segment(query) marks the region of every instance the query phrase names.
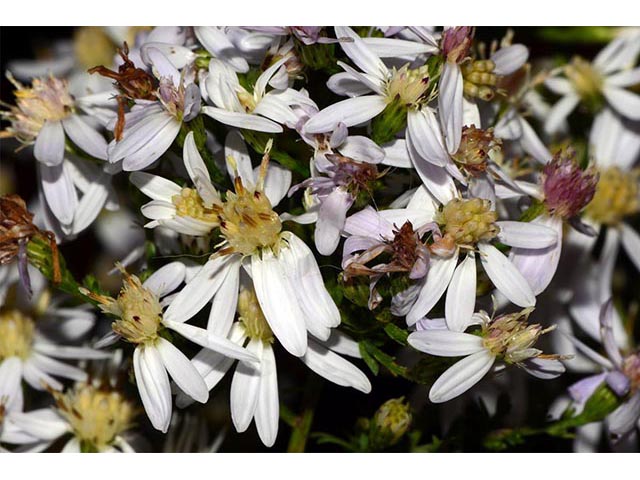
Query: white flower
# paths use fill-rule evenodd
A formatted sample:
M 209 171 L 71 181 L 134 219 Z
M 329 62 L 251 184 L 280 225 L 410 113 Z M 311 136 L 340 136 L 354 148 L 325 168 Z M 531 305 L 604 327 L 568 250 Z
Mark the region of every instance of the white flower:
M 526 280 L 513 264 L 491 243 L 494 238 L 507 245 L 538 249 L 543 249 L 552 245 L 558 240 L 555 232 L 547 227 L 514 221 L 497 221 L 497 215 L 489 201 L 477 198 L 462 199 L 456 191 L 450 191 L 448 200 L 441 208 L 424 187 L 418 188 L 406 210 L 421 210 L 425 223 L 436 222 L 443 234 L 434 236 L 434 243 L 428 246 L 432 256 L 428 273 L 415 302 L 408 312 L 406 319 L 408 325 L 413 325 L 431 310 L 448 288 L 445 309 L 448 328 L 455 331 L 464 331 L 471 319 L 475 305 L 476 277 L 475 252 L 478 251 L 483 268 L 498 290 L 519 307 L 535 306 L 535 296 Z M 377 234 L 379 227 L 378 222 L 373 223 L 361 212 L 350 217 L 344 227 L 347 234 Z M 461 251 L 466 251 L 464 260 L 458 265 L 458 258 Z M 414 224 L 415 228 L 422 226 Z
M 544 83 L 550 90 L 562 97 L 552 108 L 545 122 L 545 130 L 550 133 L 555 133 L 568 116 L 582 100 L 588 105 L 598 107 L 603 101 L 619 114 L 631 120 L 640 120 L 640 96 L 625 89 L 640 82 L 640 68 L 631 68 L 640 50 L 640 37 L 636 34 L 628 37 L 622 36 L 615 39 L 599 52 L 591 63 L 579 57 L 575 57 L 570 63 L 558 69 L 557 74 L 548 78 Z M 557 76 L 564 72 L 564 77 Z
M 261 441 L 270 448 L 274 443 L 278 432 L 279 406 L 277 371 L 273 349 L 274 337 L 248 277 L 241 282 L 238 273 L 231 273 L 213 298 L 207 330 L 223 335 L 239 345 L 244 345 L 260 359 L 259 363 L 239 363 L 234 373 L 231 386 L 231 410 L 232 420 L 237 431 L 243 433 L 254 419 Z M 362 371 L 340 356 L 336 352 L 360 358 L 357 342 L 334 330 L 326 343 L 312 337 L 308 338 L 308 347 L 301 359 L 308 367 L 328 380 L 342 386 L 349 386 L 368 394 L 371 389 L 370 382 Z M 205 380 L 209 390 L 213 389 L 232 366 L 233 361 L 214 352 L 203 350 L 191 360 Z M 183 406 L 191 402 L 185 395 L 177 397 L 177 406 Z M 238 321 L 232 324 L 237 305 Z
M 142 50 L 158 83 L 157 90 L 145 93 L 149 96 L 155 96 L 158 100 L 146 99 L 136 99 L 134 107 L 124 117 L 125 123 L 122 138 L 118 138 L 119 121 L 112 120 L 109 127 L 116 130 L 116 138 L 108 145 L 108 158 L 110 163 L 122 162 L 122 167 L 126 172 L 144 169 L 165 153 L 178 135 L 183 122 L 191 120 L 200 112 L 200 91 L 194 81 L 193 75 L 188 66 L 180 72 L 167 56 L 153 43 Z
M 47 448 L 58 439 L 70 435 L 63 448 L 62 453 L 98 452 L 103 453 L 131 453 L 135 451 L 127 439 L 127 431 L 132 428 L 136 411 L 135 406 L 116 391 L 99 385 L 79 384 L 65 393 L 57 392 L 52 393 L 56 402 L 56 407 L 39 409 L 28 412 L 14 414 L 13 422 L 22 434 L 32 438 L 29 447 L 29 451 L 40 451 Z
M 228 275 L 236 275 L 241 267 L 250 270 L 258 300 L 271 330 L 286 349 L 295 356 L 303 356 L 307 349 L 307 331 L 321 339 L 327 339 L 331 329 L 340 323 L 339 311 L 325 288 L 321 274 L 313 254 L 303 241 L 291 232 L 282 232 L 282 220 L 272 209 L 285 195 L 291 180 L 290 172 L 269 163 L 268 152 L 263 158 L 262 164 L 257 171 L 252 170 L 250 160 L 239 148 L 234 155 L 228 155 L 227 160 L 234 172 L 235 192 L 227 192 L 225 201 L 214 206 L 220 220 L 220 234 L 225 239 L 199 272 L 178 295 L 166 312 L 165 319 L 184 321 L 192 317 L 212 298 L 225 282 Z M 274 187 L 267 189 L 270 177 Z
M 408 341 L 411 346 L 423 352 L 433 355 L 447 357 L 465 357 L 447 370 L 436 380 L 429 393 L 429 399 L 435 403 L 445 402 L 462 394 L 479 382 L 491 369 L 496 361 L 518 365 L 534 376 L 544 379 L 554 378 L 562 374 L 565 370 L 557 355 L 543 355 L 542 351 L 533 347 L 539 336 L 554 328 L 544 329 L 538 324 L 529 325 L 526 321 L 529 314 L 533 309 L 529 308 L 520 312 L 491 319 L 484 311 L 473 315 L 473 321 L 468 325 L 479 324 L 481 328 L 478 335 L 448 330 L 444 326 L 442 321 L 423 322 L 427 329 L 409 334 Z
M 30 276 L 33 281 L 34 294 L 31 303 L 20 303 L 13 305 L 5 303 L 3 287 L 0 292 L 0 365 L 10 365 L 16 375 L 24 380 L 32 387 L 38 390 L 49 388 L 60 390 L 64 385 L 54 377 L 83 381 L 87 380 L 87 374 L 79 368 L 57 359 L 106 359 L 110 355 L 87 347 L 70 346 L 58 343 L 60 337 L 66 337 L 67 342 L 85 333 L 93 324 L 93 315 L 83 307 L 61 308 L 52 302 L 51 291 L 45 288 L 44 279 L 35 269 L 31 269 Z M 0 269 L 4 272 L 7 287 L 15 284 L 16 276 L 10 267 L 6 266 Z M 27 297 L 24 291 L 20 289 L 21 297 Z M 57 342 L 52 330 L 59 337 Z M 57 328 L 51 329 L 54 322 Z
M 162 313 L 163 305 L 160 299 L 175 290 L 184 280 L 186 273 L 185 264 L 178 262 L 173 262 L 159 269 L 142 284 L 136 276 L 127 274 L 123 269 L 125 283 L 117 299 L 95 294 L 83 289 L 83 293 L 98 301 L 102 310 L 116 318 L 112 325 L 114 331 L 97 344 L 101 346 L 109 345 L 121 337 L 125 340 L 136 345 L 133 356 L 133 364 L 136 381 L 142 402 L 152 424 L 156 429 L 166 432 L 169 426 L 172 408 L 169 375 L 181 390 L 202 404 L 208 400 L 208 392 L 203 380 L 185 355 L 169 341 L 162 336 L 162 329 L 167 328 L 173 330 L 196 344 L 234 358 L 246 361 L 253 361 L 257 358 L 249 352 L 226 339 L 208 332 L 203 329 L 184 323 L 184 319 L 177 321 Z
M 202 108 L 203 113 L 224 124 L 243 129 L 261 132 L 278 133 L 283 131 L 282 124 L 294 128 L 298 118 L 291 107 L 300 104 L 306 104 L 310 102 L 309 98 L 303 94 L 290 88 L 284 89 L 275 88 L 267 93 L 267 86 L 274 86 L 272 81 L 280 69 L 288 59 L 282 58 L 267 68 L 258 78 L 251 92 L 247 91 L 239 82 L 236 72 L 225 63 L 217 59 L 211 59 L 208 73 L 200 83 L 203 98 L 215 106 L 206 106 Z

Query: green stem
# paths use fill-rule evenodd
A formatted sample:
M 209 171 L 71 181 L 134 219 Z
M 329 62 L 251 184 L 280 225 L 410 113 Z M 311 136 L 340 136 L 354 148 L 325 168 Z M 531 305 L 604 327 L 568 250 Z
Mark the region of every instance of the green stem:
M 287 408 L 285 412 L 281 412 L 281 416 L 292 428 L 287 451 L 290 453 L 302 453 L 305 451 L 313 420 L 316 406 L 322 385 L 322 381 L 314 374 L 310 374 L 307 382 L 303 399 L 304 411 L 299 415 L 295 416 Z

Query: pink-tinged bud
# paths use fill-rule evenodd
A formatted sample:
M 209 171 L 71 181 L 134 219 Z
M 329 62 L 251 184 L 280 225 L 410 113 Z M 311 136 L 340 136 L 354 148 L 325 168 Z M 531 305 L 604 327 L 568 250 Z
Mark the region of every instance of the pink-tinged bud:
M 545 196 L 545 204 L 550 214 L 559 216 L 567 219 L 575 216 L 593 199 L 599 177 L 598 173 L 591 167 L 585 170 L 581 169 L 575 159 L 575 153 L 571 150 L 566 152 L 560 152 L 554 156 L 553 160 L 543 168 L 543 188 Z
M 470 49 L 474 32 L 472 27 L 453 27 L 444 31 L 442 35 L 442 41 L 441 45 L 442 51 L 447 61 L 454 63 L 459 63 L 465 59 Z

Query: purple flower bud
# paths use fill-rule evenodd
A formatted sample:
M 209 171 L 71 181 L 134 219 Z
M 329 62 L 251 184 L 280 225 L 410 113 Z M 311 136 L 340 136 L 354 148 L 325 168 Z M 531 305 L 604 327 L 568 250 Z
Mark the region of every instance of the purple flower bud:
M 442 43 L 441 45 L 442 51 L 447 61 L 454 63 L 460 63 L 467 55 L 470 48 L 474 32 L 472 27 L 453 27 L 444 31 L 442 35 Z
M 581 169 L 575 159 L 575 153 L 571 151 L 557 153 L 551 162 L 544 167 L 542 180 L 545 197 L 545 204 L 550 214 L 559 216 L 568 219 L 578 214 L 593 198 L 599 178 L 598 174 L 592 167 L 585 170 Z

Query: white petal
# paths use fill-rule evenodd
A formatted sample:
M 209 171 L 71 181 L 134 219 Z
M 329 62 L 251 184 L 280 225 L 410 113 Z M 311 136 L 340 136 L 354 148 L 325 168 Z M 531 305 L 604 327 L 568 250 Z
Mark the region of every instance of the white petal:
M 385 151 L 374 142 L 368 138 L 363 136 L 348 136 L 344 142 L 338 146 L 338 149 L 342 155 L 362 162 L 379 164 L 385 158 Z
M 333 92 L 341 96 L 356 97 L 369 94 L 376 91 L 369 86 L 377 80 L 373 78 L 369 80 L 364 73 L 355 78 L 351 73 L 346 72 L 343 72 L 332 75 L 327 82 L 327 87 Z M 366 83 L 363 83 L 362 77 L 365 77 Z
M 307 335 L 304 315 L 300 307 L 297 297 L 290 294 L 296 291 L 293 281 L 293 272 L 287 272 L 285 264 L 270 251 L 264 251 L 261 260 L 257 255 L 253 255 L 251 265 L 255 292 L 266 319 L 274 334 L 288 352 L 295 356 L 302 356 L 307 348 Z
M 134 350 L 133 363 L 135 376 L 142 403 L 149 418 L 152 424 L 156 429 L 166 433 L 171 419 L 171 389 L 168 376 L 158 352 L 154 347 L 149 347 L 139 346 Z
M 452 399 L 467 391 L 482 379 L 490 369 L 495 361 L 495 357 L 488 351 L 482 350 L 458 362 L 443 373 L 436 381 L 433 385 L 429 393 L 429 399 L 435 403 L 442 403 Z
M 640 120 L 640 96 L 632 92 L 605 84 L 603 91 L 604 96 L 613 108 L 619 113 L 625 117 L 635 121 Z
M 509 259 L 526 279 L 531 287 L 535 295 L 542 293 L 548 286 L 555 274 L 561 254 L 562 244 L 562 230 L 563 224 L 562 220 L 548 215 L 543 215 L 533 220 L 532 223 L 543 224 L 548 226 L 554 229 L 558 237 L 558 241 L 553 245 L 542 250 L 538 249 L 514 248 L 510 251 Z
M 186 273 L 186 269 L 184 263 L 176 261 L 163 266 L 155 272 L 144 282 L 143 286 L 153 292 L 159 297 L 163 297 L 174 291 L 184 280 Z
M 22 410 L 20 403 L 21 397 L 22 364 L 19 358 L 15 356 L 3 359 L 0 363 L 0 398 L 6 399 L 3 403 L 7 411 Z
M 613 75 L 607 77 L 606 81 L 607 85 L 619 87 L 629 87 L 640 83 L 640 68 L 633 68 L 635 69 L 622 71 Z
M 57 413 L 49 408 L 45 408 L 31 411 L 27 413 L 20 413 L 16 412 L 11 415 L 12 424 L 13 423 L 28 434 L 42 440 L 54 440 L 68 432 L 69 426 L 67 422 Z
M 441 125 L 444 133 L 448 152 L 453 154 L 457 151 L 461 140 L 463 108 L 462 102 L 463 96 L 463 81 L 462 74 L 458 65 L 446 61 L 442 70 L 442 75 L 439 82 L 440 89 L 440 93 L 438 97 L 438 108 L 440 116 Z
M 330 255 L 334 252 L 338 245 L 340 240 L 340 234 L 344 226 L 347 212 L 353 203 L 354 200 L 351 194 L 341 188 L 337 188 L 327 196 L 321 204 L 318 215 L 314 237 L 316 247 L 321 255 Z
M 444 166 L 449 160 L 449 156 L 445 148 L 441 131 L 436 118 L 432 110 L 427 107 L 421 110 L 408 112 L 408 140 L 415 149 L 420 158 L 437 166 Z
M 170 202 L 174 195 L 179 195 L 181 191 L 181 187 L 175 183 L 162 177 L 143 172 L 132 172 L 129 177 L 130 181 L 146 195 L 154 200 L 160 200 Z
M 280 202 L 287 194 L 291 185 L 292 177 L 291 171 L 273 162 L 269 166 L 264 183 L 264 192 L 273 207 L 277 206 Z M 254 172 L 255 179 L 258 177 L 259 168 L 258 166 Z
M 384 97 L 377 95 L 368 95 L 348 99 L 335 103 L 324 109 L 314 116 L 305 124 L 304 129 L 306 133 L 325 133 L 333 131 L 339 123 L 344 123 L 347 127 L 360 124 L 369 120 L 381 113 L 386 107 L 386 103 Z
M 45 121 L 36 139 L 34 151 L 34 155 L 38 161 L 48 166 L 56 166 L 61 164 L 64 158 L 65 142 L 65 136 L 63 127 L 61 121 Z
M 237 173 L 241 178 L 244 185 L 250 188 L 255 186 L 256 180 L 253 169 L 251 159 L 248 152 L 246 144 L 240 133 L 236 130 L 232 130 L 227 135 L 225 141 L 225 150 L 224 152 L 227 170 L 231 178 L 235 179 Z M 231 156 L 232 161 L 229 160 Z
M 255 415 L 255 421 L 257 430 L 261 440 L 267 447 L 271 447 L 275 442 L 278 433 L 279 411 L 279 400 L 276 363 L 272 347 L 267 344 L 264 348 L 260 365 L 260 384 Z
M 77 367 L 65 363 L 35 352 L 33 352 L 29 358 L 28 363 L 35 366 L 42 371 L 48 374 L 70 379 L 81 382 L 86 381 L 87 375 L 85 371 Z
M 309 321 L 332 328 L 338 326 L 340 322 L 340 313 L 332 298 L 326 288 L 316 260 L 312 252 L 306 244 L 292 233 L 289 237 L 289 249 L 282 249 L 281 254 L 286 259 L 288 267 L 293 273 L 292 279 L 300 307 Z
M 144 52 L 149 61 L 154 76 L 159 79 L 167 78 L 171 80 L 174 86 L 178 87 L 181 83 L 180 74 L 178 70 L 169 60 L 162 51 L 154 47 L 146 47 Z
M 388 74 L 388 69 L 380 59 L 369 47 L 351 28 L 344 26 L 336 26 L 335 29 L 336 36 L 339 40 L 343 38 L 349 38 L 353 41 L 341 41 L 340 45 L 350 59 L 363 71 L 385 81 Z
M 193 342 L 203 347 L 213 350 L 229 357 L 247 362 L 252 362 L 256 361 L 255 356 L 240 346 L 224 337 L 216 335 L 204 329 L 191 325 L 185 323 L 181 323 L 163 320 L 163 324 L 168 328 L 177 332 L 181 335 Z
M 411 160 L 426 189 L 441 203 L 445 204 L 457 196 L 457 189 L 452 177 L 445 168 L 436 165 L 431 162 L 424 161 L 417 153 L 413 144 L 411 135 L 407 141 L 408 152 Z
M 361 358 L 361 356 L 358 343 L 339 330 L 334 329 L 331 334 L 330 338 L 326 341 L 320 342 L 326 347 L 338 354 L 350 356 L 356 358 Z
M 214 295 L 208 320 L 207 330 L 216 335 L 225 336 L 229 333 L 237 308 L 237 302 L 239 290 L 240 272 L 240 268 L 231 268 L 228 273 L 216 295 Z
M 288 58 L 284 57 L 276 61 L 267 68 L 258 78 L 255 83 L 254 88 L 254 95 L 261 99 L 265 96 L 266 87 L 271 79 L 276 73 L 284 63 L 288 61 Z
M 562 124 L 577 105 L 580 99 L 578 95 L 574 93 L 571 93 L 564 96 L 552 107 L 547 116 L 544 126 L 544 131 L 550 134 L 557 132 Z
M 501 76 L 509 75 L 517 70 L 527 61 L 529 53 L 527 48 L 521 44 L 515 44 L 500 49 L 491 56 L 491 60 L 495 63 L 494 73 Z
M 413 166 L 408 154 L 406 141 L 402 139 L 398 139 L 383 145 L 384 155 L 383 164 L 386 165 L 402 168 L 412 168 Z
M 212 184 L 208 170 L 197 148 L 195 141 L 193 132 L 189 132 L 185 139 L 183 147 L 183 158 L 185 167 L 189 175 L 206 205 L 214 203 L 219 199 L 219 194 Z
M 411 333 L 408 338 L 408 343 L 414 348 L 420 351 L 433 355 L 445 357 L 456 357 L 470 355 L 480 351 L 484 349 L 482 338 L 476 335 L 446 330 L 429 329 Z
M 544 80 L 544 85 L 548 88 L 554 93 L 562 96 L 576 92 L 574 91 L 573 84 L 567 79 L 562 77 L 552 76 Z
M 216 27 L 196 26 L 194 32 L 197 38 L 206 50 L 212 53 L 217 57 L 227 62 L 238 72 L 246 72 L 250 69 L 247 62 L 221 29 Z
M 536 301 L 535 296 L 527 281 L 512 263 L 498 250 L 494 246 L 484 243 L 479 243 L 480 257 L 484 268 L 488 276 L 499 291 L 513 303 L 521 307 L 535 306 Z
M 207 115 L 224 124 L 240 128 L 262 132 L 273 133 L 281 133 L 283 130 L 282 126 L 266 118 L 241 112 L 229 111 L 215 107 L 206 106 L 202 108 L 202 112 Z
M 208 390 L 203 379 L 188 358 L 177 348 L 170 342 L 160 337 L 157 341 L 155 345 L 165 367 L 171 377 L 182 391 L 198 402 L 205 403 L 208 398 Z
M 379 57 L 384 58 L 388 58 L 404 56 L 416 56 L 423 53 L 436 53 L 437 47 L 423 43 L 393 38 L 366 37 L 361 39 L 373 53 Z
M 214 296 L 231 268 L 239 269 L 239 259 L 234 255 L 218 256 L 213 259 L 208 260 L 202 268 L 192 280 L 184 287 L 165 312 L 164 319 L 170 321 L 184 322 L 191 318 L 200 311 L 205 304 Z
M 462 332 L 469 326 L 475 308 L 476 292 L 476 267 L 475 256 L 472 251 L 458 266 L 452 277 L 447 293 L 445 307 L 445 313 L 447 326 L 451 331 Z
M 330 381 L 338 385 L 352 387 L 364 393 L 368 393 L 372 390 L 370 382 L 365 374 L 351 363 L 338 355 L 313 341 L 309 341 L 309 347 L 302 360 L 308 367 L 318 374 Z
M 521 128 L 522 134 L 520 141 L 522 148 L 536 160 L 542 164 L 548 163 L 551 159 L 551 153 L 540 139 L 535 131 L 527 121 L 520 117 L 519 122 Z
M 628 225 L 622 222 L 621 229 L 621 242 L 627 254 L 639 271 L 640 271 L 640 237 L 636 231 Z
M 442 296 L 448 286 L 456 267 L 458 258 L 457 253 L 448 259 L 434 258 L 431 261 L 429 271 L 425 282 L 414 305 L 408 313 L 406 319 L 408 325 L 410 326 L 414 324 L 423 317 L 428 314 Z
M 624 435 L 635 428 L 637 422 L 640 415 L 640 392 L 637 392 L 621 405 L 608 417 L 609 429 L 614 435 Z
M 261 377 L 261 364 L 251 364 L 242 362 L 237 365 L 231 384 L 230 404 L 232 421 L 237 431 L 242 432 L 246 430 L 251 422 L 256 409 L 259 393 Z M 246 348 L 253 353 L 260 359 L 263 353 L 263 343 L 258 340 L 251 340 Z
M 92 127 L 84 121 L 82 117 L 78 115 L 71 115 L 63 120 L 62 124 L 66 133 L 73 142 L 77 146 L 88 154 L 96 158 L 103 160 L 107 160 L 107 143 L 103 136 Z
M 123 133 L 123 137 L 120 141 L 111 143 L 109 147 L 109 161 L 113 163 L 135 153 L 149 144 L 160 131 L 170 123 L 174 121 L 173 117 L 163 110 L 159 110 L 154 108 L 144 108 L 137 112 L 133 112 L 127 115 L 136 114 L 140 116 L 139 120 L 133 124 L 126 115 L 126 126 Z
M 147 143 L 136 151 L 125 156 L 122 165 L 123 170 L 128 171 L 140 170 L 145 168 L 150 165 L 166 152 L 174 141 L 180 131 L 181 123 L 171 116 L 168 122 L 161 127 L 152 137 L 147 139 Z
M 103 173 L 99 178 L 95 180 L 84 194 L 77 207 L 75 212 L 73 224 L 73 233 L 76 234 L 82 231 L 92 224 L 100 213 L 108 198 L 110 192 L 107 183 L 110 179 L 108 174 Z
M 175 206 L 171 203 L 165 200 L 154 200 L 146 204 L 141 207 L 141 213 L 147 218 L 155 220 L 162 219 L 169 219 L 173 218 L 177 214 Z
M 48 205 L 55 217 L 63 224 L 70 224 L 73 220 L 78 201 L 77 193 L 71 177 L 69 169 L 64 168 L 64 164 L 53 166 L 48 166 L 43 164 L 39 164 L 39 170 L 43 192 Z
M 542 249 L 553 246 L 559 241 L 556 230 L 545 225 L 531 222 L 505 221 L 499 221 L 495 223 L 500 229 L 498 239 L 503 243 L 510 246 L 515 247 L 535 249 Z

